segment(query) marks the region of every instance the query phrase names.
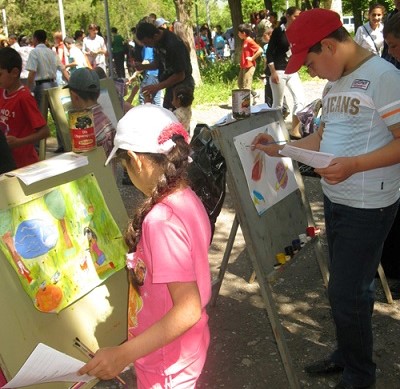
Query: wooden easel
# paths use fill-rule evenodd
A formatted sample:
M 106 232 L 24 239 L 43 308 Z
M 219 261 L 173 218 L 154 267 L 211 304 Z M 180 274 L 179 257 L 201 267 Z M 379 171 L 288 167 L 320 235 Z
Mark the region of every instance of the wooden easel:
M 0 328 L 0 368 L 9 381 L 18 371 L 37 344 L 41 342 L 81 360 L 83 354 L 73 346 L 73 339 L 77 336 L 93 349 L 123 343 L 126 339 L 126 331 L 128 295 L 128 283 L 125 270 L 118 271 L 87 294 L 57 314 L 38 311 L 24 290 L 17 275 L 6 259 L 4 253 L 0 250 L 0 262 L 2 270 L 0 274 L 0 308 L 3 313 Z M 23 204 L 42 195 L 50 189 L 90 174 L 94 175 L 107 205 L 116 223 L 122 230 L 129 219 L 122 200 L 119 194 L 111 168 L 104 166 L 105 156 L 103 147 L 84 154 L 88 157 L 88 165 L 39 181 L 27 186 L 16 177 L 8 177 L 4 175 L 0 177 L 0 187 L 2 195 L 0 199 L 0 209 L 4 210 L 17 204 Z M 29 386 L 30 389 L 66 389 L 72 386 L 70 382 L 51 383 Z M 89 382 L 84 388 L 90 388 L 95 382 Z
M 272 328 L 286 373 L 290 388 L 301 388 L 294 370 L 272 294 L 270 283 L 276 276 L 274 269 L 275 254 L 282 251 L 292 239 L 305 231 L 307 226 L 315 226 L 310 205 L 306 198 L 302 178 L 295 164 L 294 171 L 299 189 L 292 193 L 269 209 L 262 215 L 258 215 L 250 197 L 244 172 L 240 159 L 234 144 L 234 138 L 249 131 L 259 128 L 261 133 L 268 126 L 280 126 L 285 134 L 286 130 L 280 111 L 270 111 L 255 115 L 243 120 L 234 122 L 222 127 L 213 127 L 212 132 L 213 138 L 219 147 L 226 161 L 228 173 L 227 178 L 227 183 L 234 205 L 236 213 L 233 222 L 222 261 L 218 277 L 213 284 L 213 291 L 210 305 L 215 306 L 227 267 L 239 225 L 246 243 L 246 247 L 254 269 Z M 325 286 L 328 286 L 328 269 L 327 264 L 318 235 L 309 242 L 313 247 Z M 379 274 L 389 303 L 393 302 L 383 269 L 379 266 Z
M 215 305 L 217 298 L 229 260 L 239 225 L 240 225 L 246 243 L 246 247 L 254 269 L 272 328 L 286 373 L 290 388 L 300 388 L 286 343 L 284 334 L 273 298 L 270 282 L 274 277 L 275 254 L 279 252 L 300 234 L 305 232 L 307 226 L 314 226 L 311 209 L 305 195 L 301 176 L 296 168 L 294 172 L 300 188 L 270 208 L 262 215 L 258 214 L 249 195 L 246 178 L 241 162 L 234 143 L 234 138 L 254 129 L 260 128 L 260 132 L 265 131 L 267 125 L 280 127 L 285 133 L 286 129 L 280 112 L 275 110 L 253 115 L 247 119 L 234 122 L 222 127 L 214 127 L 211 132 L 225 159 L 228 171 L 227 178 L 227 183 L 235 208 L 236 213 L 227 243 L 218 278 L 214 284 L 211 305 Z M 327 285 L 328 277 L 327 265 L 317 236 L 312 243 L 325 285 Z

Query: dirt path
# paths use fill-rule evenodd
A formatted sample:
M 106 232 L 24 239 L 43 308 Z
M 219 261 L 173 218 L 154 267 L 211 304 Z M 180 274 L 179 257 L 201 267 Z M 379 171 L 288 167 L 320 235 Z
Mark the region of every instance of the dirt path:
M 259 290 L 258 283 L 248 284 L 252 268 L 241 233 L 239 232 L 216 307 L 209 310 L 212 341 L 206 366 L 198 388 L 231 388 L 262 389 L 266 388 L 285 389 L 289 387 L 280 357 Z M 274 300 L 280 316 L 290 354 L 302 388 L 333 388 L 340 376 L 333 376 L 326 378 L 313 378 L 304 373 L 302 367 L 332 352 L 335 345 L 334 330 L 323 281 L 312 248 L 305 246 L 273 286 Z M 398 337 L 400 333 L 400 301 L 396 300 L 392 306 L 387 304 L 378 280 L 377 302 L 373 321 L 375 340 L 375 359 L 378 366 L 378 374 L 377 389 L 400 389 L 400 360 Z M 216 229 L 217 233 L 210 252 L 210 261 L 213 274 L 217 274 L 222 255 L 234 214 L 233 205 L 228 197 Z M 322 195 L 318 179 L 306 177 L 305 182 L 306 193 L 312 207 L 315 221 L 321 229 L 321 239 L 325 248 L 325 241 L 322 208 Z

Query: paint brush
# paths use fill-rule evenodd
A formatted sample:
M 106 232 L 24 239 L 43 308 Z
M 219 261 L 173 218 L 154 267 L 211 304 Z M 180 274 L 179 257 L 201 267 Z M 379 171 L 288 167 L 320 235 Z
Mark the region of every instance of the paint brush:
M 265 145 L 266 147 L 266 145 L 279 144 L 284 144 L 288 142 L 284 140 L 281 141 L 277 141 L 265 142 L 260 142 L 261 145 Z M 254 145 L 245 145 L 245 147 L 251 147 Z
M 92 351 L 82 342 L 80 340 L 77 336 L 74 341 L 74 346 L 80 350 L 83 354 L 90 358 L 93 358 L 95 354 L 93 351 Z M 115 379 L 117 379 L 124 387 L 126 386 L 126 382 L 119 376 L 116 376 Z

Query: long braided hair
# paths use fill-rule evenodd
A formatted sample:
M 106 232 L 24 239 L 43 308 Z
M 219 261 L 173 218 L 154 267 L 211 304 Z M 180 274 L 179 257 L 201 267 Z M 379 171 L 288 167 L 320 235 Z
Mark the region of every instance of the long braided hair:
M 142 225 L 145 218 L 152 208 L 164 198 L 175 191 L 188 185 L 187 180 L 187 170 L 190 151 L 190 147 L 182 135 L 173 135 L 171 139 L 175 142 L 175 145 L 168 154 L 142 153 L 154 163 L 160 167 L 162 172 L 156 186 L 153 190 L 150 197 L 144 199 L 142 203 L 138 208 L 133 218 L 128 224 L 124 237 L 129 253 L 135 252 L 141 237 L 142 231 Z M 129 269 L 129 278 L 135 289 L 139 292 L 138 287 L 141 282 L 137 278 L 135 272 Z M 127 160 L 130 158 L 126 152 L 121 156 Z

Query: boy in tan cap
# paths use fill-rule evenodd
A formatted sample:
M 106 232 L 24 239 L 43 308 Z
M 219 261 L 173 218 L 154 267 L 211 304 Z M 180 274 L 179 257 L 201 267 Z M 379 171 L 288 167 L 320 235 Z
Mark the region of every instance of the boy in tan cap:
M 376 366 L 372 359 L 373 343 L 371 319 L 374 302 L 374 279 L 380 259 L 383 245 L 398 209 L 400 177 L 400 72 L 386 61 L 356 44 L 343 27 L 339 17 L 335 12 L 323 9 L 314 9 L 300 14 L 288 29 L 287 34 L 292 54 L 285 72 L 293 73 L 305 64 L 311 75 L 329 80 L 323 93 L 323 110 L 321 126 L 316 133 L 290 144 L 301 148 L 335 154 L 335 157 L 328 167 L 314 170 L 321 175 L 324 198 L 326 232 L 329 250 L 330 274 L 328 293 L 336 329 L 337 348 L 329 357 L 305 368 L 306 372 L 316 375 L 343 372 L 342 378 L 335 388 L 372 388 L 376 379 Z M 253 148 L 262 150 L 271 156 L 279 156 L 278 152 L 284 146 L 264 144 L 273 140 L 268 134 L 260 134 L 253 140 Z

